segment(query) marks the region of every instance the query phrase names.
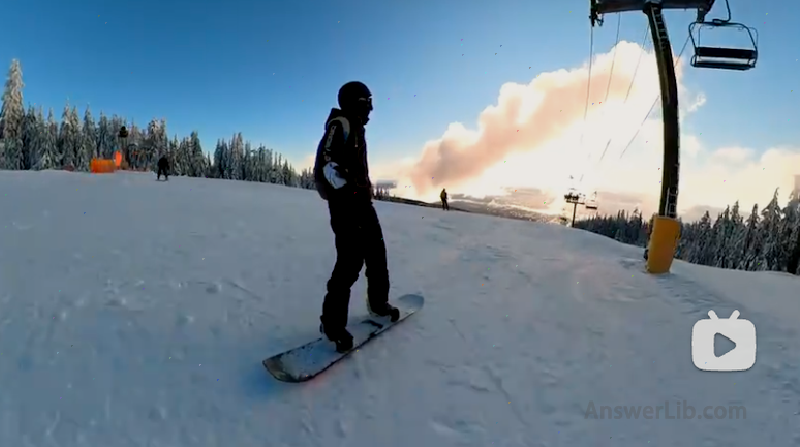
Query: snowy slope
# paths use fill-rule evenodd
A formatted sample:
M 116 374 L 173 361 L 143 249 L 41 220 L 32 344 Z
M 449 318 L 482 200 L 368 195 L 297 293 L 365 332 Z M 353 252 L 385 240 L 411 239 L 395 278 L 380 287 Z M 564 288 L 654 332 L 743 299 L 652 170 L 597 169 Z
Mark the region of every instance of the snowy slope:
M 641 250 L 581 230 L 390 203 L 376 203 L 387 241 L 394 294 L 424 293 L 425 309 L 313 381 L 301 385 L 276 382 L 260 364 L 261 359 L 314 338 L 325 284 L 335 256 L 324 204 L 314 192 L 256 183 L 184 178 L 157 183 L 150 174 L 121 173 L 104 176 L 59 172 L 4 172 L 0 172 L 0 446 L 103 446 L 293 446 L 356 447 L 445 446 L 800 446 L 800 359 L 798 278 L 786 275 L 724 271 L 677 262 L 671 275 L 656 278 L 642 273 Z M 699 372 L 691 362 L 689 338 L 693 324 L 712 310 L 725 319 L 736 308 L 758 328 L 759 348 L 756 366 L 744 373 Z M 659 418 L 586 419 L 588 405 L 603 406 L 671 406 L 684 400 L 693 407 L 744 405 L 747 419 L 664 419 L 663 409 Z M 362 278 L 354 289 L 351 315 L 364 314 Z

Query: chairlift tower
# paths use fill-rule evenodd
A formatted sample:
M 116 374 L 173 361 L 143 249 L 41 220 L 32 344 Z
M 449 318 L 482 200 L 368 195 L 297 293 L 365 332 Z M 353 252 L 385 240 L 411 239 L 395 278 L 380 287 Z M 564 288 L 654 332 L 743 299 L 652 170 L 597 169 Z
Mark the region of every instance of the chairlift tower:
M 573 211 L 572 222 L 571 227 L 575 227 L 574 226 L 576 218 L 577 205 L 585 205 L 584 196 L 571 189 L 568 193 L 564 195 L 565 202 L 569 204 L 573 204 Z
M 590 0 L 590 19 L 592 26 L 604 24 L 602 15 L 632 11 L 643 11 L 648 18 L 649 22 L 659 76 L 663 122 L 664 158 L 658 214 L 654 218 L 650 241 L 647 269 L 650 273 L 666 273 L 670 270 L 680 233 L 680 224 L 677 220 L 677 207 L 679 176 L 679 142 L 678 96 L 673 54 L 662 12 L 665 9 L 697 9 L 697 21 L 692 25 L 725 26 L 729 21 L 705 22 L 705 17 L 714 4 L 716 0 Z M 756 53 L 739 52 L 732 50 L 699 47 L 690 33 L 696 53 L 692 60 L 692 65 L 700 68 L 741 69 L 742 65 L 751 68 L 755 66 Z M 725 59 L 730 63 L 710 62 L 702 63 L 709 58 Z M 731 64 L 729 61 L 737 59 L 746 59 L 745 64 Z

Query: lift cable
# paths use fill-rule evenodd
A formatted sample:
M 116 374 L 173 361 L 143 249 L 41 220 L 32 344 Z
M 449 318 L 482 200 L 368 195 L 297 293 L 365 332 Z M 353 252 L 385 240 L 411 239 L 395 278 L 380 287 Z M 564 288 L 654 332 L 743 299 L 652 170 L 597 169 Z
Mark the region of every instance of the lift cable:
M 583 142 L 586 126 L 586 120 L 588 112 L 589 101 L 590 97 L 591 77 L 593 61 L 593 35 L 594 27 L 590 27 L 590 42 L 589 61 L 588 70 L 587 87 L 585 107 L 583 121 L 583 128 L 581 134 L 579 146 L 583 147 Z
M 618 20 L 616 32 L 615 43 L 613 47 L 612 59 L 612 63 L 610 71 L 609 80 L 607 86 L 607 90 L 604 101 L 607 102 L 610 90 L 611 83 L 613 79 L 613 74 L 616 58 L 617 46 L 618 48 L 621 20 L 621 15 L 617 14 Z M 583 128 L 580 143 L 580 147 L 583 148 L 583 140 L 585 132 L 589 101 L 589 86 L 587 83 L 587 94 L 585 107 Z M 593 50 L 590 54 L 589 83 L 591 78 L 591 61 Z M 578 184 L 580 184 L 585 176 L 585 172 L 581 174 Z M 591 151 L 587 151 L 587 160 L 591 159 Z M 594 27 L 591 27 L 592 34 Z
M 661 95 L 658 95 L 652 104 L 650 109 L 642 122 L 634 135 L 627 144 L 621 153 L 619 159 L 621 159 L 624 155 L 627 150 L 638 135 L 644 124 L 655 107 Z M 678 56 L 675 58 L 674 63 L 676 64 L 685 50 L 689 42 L 689 38 L 688 36 Z
M 610 92 L 610 88 L 613 77 L 614 70 L 616 58 L 616 54 L 619 42 L 620 29 L 621 19 L 622 14 L 617 14 L 618 19 L 614 48 L 612 56 L 612 62 L 610 70 L 609 79 L 607 86 L 607 91 L 604 100 L 605 103 L 608 99 L 608 97 Z
M 637 76 L 640 64 L 643 56 L 646 51 L 645 48 L 649 34 L 649 23 L 648 21 L 641 42 L 641 51 L 631 80 L 622 105 L 626 104 Z M 613 139 L 612 136 L 607 142 L 601 156 L 596 163 L 595 167 L 602 162 Z M 580 181 L 582 181 L 585 174 L 582 174 Z M 613 61 L 612 63 L 612 76 L 613 74 Z M 606 101 L 608 97 L 608 91 L 607 89 Z M 611 77 L 609 80 L 609 86 L 610 88 Z

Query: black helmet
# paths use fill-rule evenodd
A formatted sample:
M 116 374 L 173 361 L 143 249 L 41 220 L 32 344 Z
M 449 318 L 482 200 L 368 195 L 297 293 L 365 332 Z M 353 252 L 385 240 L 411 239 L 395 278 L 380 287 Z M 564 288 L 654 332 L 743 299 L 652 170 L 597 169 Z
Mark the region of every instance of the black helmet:
M 373 110 L 372 103 L 372 94 L 368 87 L 363 83 L 358 81 L 353 81 L 345 84 L 341 87 L 338 93 L 338 102 L 341 109 L 348 112 L 354 112 L 364 119 L 368 119 L 369 112 Z

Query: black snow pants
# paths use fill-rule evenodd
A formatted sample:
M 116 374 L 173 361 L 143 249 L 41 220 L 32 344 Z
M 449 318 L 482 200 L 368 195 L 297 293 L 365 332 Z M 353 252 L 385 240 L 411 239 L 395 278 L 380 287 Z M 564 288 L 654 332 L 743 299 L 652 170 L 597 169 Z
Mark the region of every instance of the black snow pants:
M 165 180 L 168 180 L 168 173 L 166 168 L 159 166 L 158 169 L 157 176 L 157 180 L 159 180 L 163 172 L 163 174 L 165 178 Z
M 445 210 L 449 210 L 449 206 L 446 199 L 442 199 L 442 209 Z
M 388 301 L 390 284 L 386 250 L 380 223 L 373 205 L 370 200 L 350 200 L 346 198 L 340 198 L 335 201 L 329 201 L 330 221 L 335 238 L 337 258 L 331 277 L 327 284 L 327 293 L 324 300 L 320 319 L 323 325 L 329 328 L 345 327 L 347 323 L 351 287 L 357 280 L 364 264 L 366 264 L 367 294 L 371 307 L 377 307 Z

